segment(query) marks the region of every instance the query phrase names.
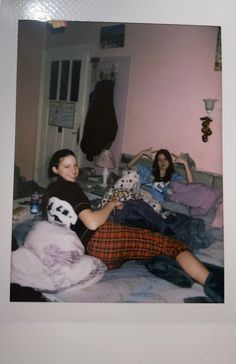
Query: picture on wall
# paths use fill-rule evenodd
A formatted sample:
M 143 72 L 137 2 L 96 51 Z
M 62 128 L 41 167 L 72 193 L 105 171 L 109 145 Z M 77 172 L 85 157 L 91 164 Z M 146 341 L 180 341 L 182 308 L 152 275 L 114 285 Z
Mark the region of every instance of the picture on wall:
M 59 101 L 49 101 L 49 117 L 48 121 L 49 125 L 57 127 L 61 127 L 73 129 L 74 125 L 75 109 L 75 103 L 71 102 Z
M 113 48 L 124 47 L 125 37 L 125 24 L 119 24 L 117 25 L 102 27 L 100 33 L 100 48 L 104 49 L 109 48 Z

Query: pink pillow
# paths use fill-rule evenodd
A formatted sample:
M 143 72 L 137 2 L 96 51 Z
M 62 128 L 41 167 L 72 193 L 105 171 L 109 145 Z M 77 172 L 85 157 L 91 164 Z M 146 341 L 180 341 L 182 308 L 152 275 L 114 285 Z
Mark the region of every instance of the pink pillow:
M 216 214 L 214 219 L 211 225 L 214 227 L 217 227 L 222 228 L 223 226 L 223 202 L 221 202 L 218 206 L 216 210 Z

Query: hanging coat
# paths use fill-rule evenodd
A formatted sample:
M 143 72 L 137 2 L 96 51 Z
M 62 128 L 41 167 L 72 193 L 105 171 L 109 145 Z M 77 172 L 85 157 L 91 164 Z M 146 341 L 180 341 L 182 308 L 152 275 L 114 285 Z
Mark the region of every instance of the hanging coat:
M 92 161 L 94 156 L 99 155 L 103 149 L 109 149 L 116 136 L 117 131 L 118 127 L 113 102 L 114 86 L 114 82 L 111 80 L 101 80 L 96 83 L 94 91 L 90 94 L 89 105 L 86 117 L 82 140 L 80 146 L 82 151 L 85 153 L 88 160 Z

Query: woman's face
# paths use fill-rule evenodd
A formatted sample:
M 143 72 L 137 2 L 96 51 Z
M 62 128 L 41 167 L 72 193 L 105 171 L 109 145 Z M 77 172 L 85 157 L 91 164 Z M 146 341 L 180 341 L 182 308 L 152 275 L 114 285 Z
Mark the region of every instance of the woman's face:
M 164 154 L 159 154 L 157 161 L 158 161 L 158 165 L 161 171 L 166 171 L 169 166 L 169 162 L 165 156 Z
M 59 165 L 57 169 L 54 165 L 53 170 L 54 173 L 59 175 L 65 179 L 66 180 L 72 182 L 76 182 L 79 172 L 79 167 L 78 169 L 77 161 L 75 157 L 71 155 L 70 155 L 61 159 Z

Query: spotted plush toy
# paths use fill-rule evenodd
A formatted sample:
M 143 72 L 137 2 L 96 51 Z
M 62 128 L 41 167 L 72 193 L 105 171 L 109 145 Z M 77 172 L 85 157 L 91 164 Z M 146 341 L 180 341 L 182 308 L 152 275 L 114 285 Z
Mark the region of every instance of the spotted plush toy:
M 126 190 L 131 192 L 136 193 L 139 191 L 141 183 L 140 182 L 140 178 L 137 172 L 133 170 L 126 170 L 124 171 L 123 172 L 123 176 L 119 179 L 116 182 L 114 186 L 115 189 L 119 189 Z
M 152 197 L 150 193 L 140 188 L 141 183 L 140 182 L 140 178 L 137 172 L 133 170 L 131 171 L 123 171 L 123 176 L 115 183 L 114 187 L 111 187 L 105 194 L 103 198 L 99 207 L 103 207 L 112 197 L 116 197 L 119 201 L 123 202 L 127 201 L 131 199 L 140 199 L 144 201 L 148 204 L 153 208 L 155 212 L 161 214 L 161 205 L 154 199 Z

